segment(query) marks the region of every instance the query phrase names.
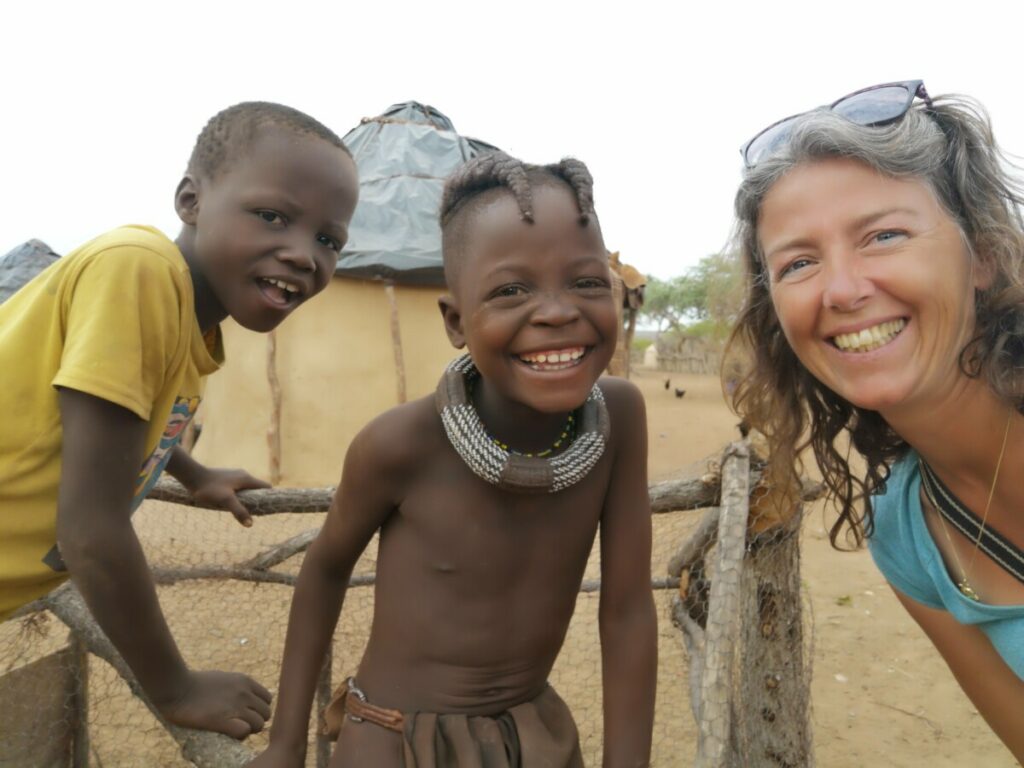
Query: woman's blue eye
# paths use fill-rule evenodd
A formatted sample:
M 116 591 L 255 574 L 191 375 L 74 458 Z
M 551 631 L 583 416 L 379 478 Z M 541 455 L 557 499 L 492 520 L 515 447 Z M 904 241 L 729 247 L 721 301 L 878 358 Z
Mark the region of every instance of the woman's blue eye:
M 904 236 L 905 233 L 898 231 L 883 231 L 875 235 L 874 239 L 878 242 L 889 242 L 900 237 Z
M 779 279 L 803 268 L 811 263 L 810 259 L 804 258 L 797 258 L 790 262 L 779 271 L 778 278 Z

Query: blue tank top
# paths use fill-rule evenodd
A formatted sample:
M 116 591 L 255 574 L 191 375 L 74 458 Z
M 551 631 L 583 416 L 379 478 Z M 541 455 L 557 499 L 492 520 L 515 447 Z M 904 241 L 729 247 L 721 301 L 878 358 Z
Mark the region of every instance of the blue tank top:
M 988 637 L 997 651 L 1019 678 L 1024 679 L 1024 606 L 997 606 L 971 600 L 959 591 L 950 576 L 925 521 L 920 499 L 920 473 L 917 453 L 911 451 L 893 465 L 885 493 L 873 497 L 874 531 L 867 545 L 876 564 L 889 583 L 903 594 L 930 608 L 948 611 L 961 624 L 977 625 Z

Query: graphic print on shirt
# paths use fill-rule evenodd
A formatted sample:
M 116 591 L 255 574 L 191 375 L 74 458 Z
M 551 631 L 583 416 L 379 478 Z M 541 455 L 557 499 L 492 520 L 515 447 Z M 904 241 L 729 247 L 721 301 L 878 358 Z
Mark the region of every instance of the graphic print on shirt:
M 170 458 L 172 450 L 178 443 L 196 411 L 201 399 L 197 396 L 189 398 L 178 398 L 172 408 L 165 431 L 148 459 L 144 462 L 136 481 L 135 490 L 131 508 L 134 512 L 152 489 Z

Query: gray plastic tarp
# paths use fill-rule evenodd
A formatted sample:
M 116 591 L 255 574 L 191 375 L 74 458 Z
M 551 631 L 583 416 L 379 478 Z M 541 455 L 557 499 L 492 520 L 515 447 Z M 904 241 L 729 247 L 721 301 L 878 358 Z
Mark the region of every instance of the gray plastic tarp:
M 449 119 L 433 108 L 413 102 L 393 105 L 380 116 L 365 120 L 343 138 L 355 158 L 360 178 L 360 198 L 350 229 L 349 240 L 339 259 L 336 274 L 367 279 L 389 280 L 406 284 L 444 285 L 438 213 L 444 179 L 465 160 L 496 148 L 486 143 L 458 135 Z
M 59 258 L 46 244 L 33 238 L 12 250 L 0 258 L 0 303 L 4 302 L 21 287 Z

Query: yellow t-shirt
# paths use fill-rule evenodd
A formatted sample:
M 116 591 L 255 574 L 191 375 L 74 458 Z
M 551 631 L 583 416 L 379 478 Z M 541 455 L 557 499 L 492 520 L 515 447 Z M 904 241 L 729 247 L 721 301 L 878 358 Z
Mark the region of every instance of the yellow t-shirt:
M 55 547 L 57 494 L 61 473 L 62 431 L 56 386 L 75 389 L 120 405 L 149 423 L 145 451 L 135 489 L 133 510 L 151 489 L 199 403 L 203 376 L 217 370 L 223 359 L 219 331 L 207 344 L 195 318 L 193 287 L 186 262 L 175 244 L 154 228 L 128 225 L 105 234 L 58 260 L 0 306 L 0 408 L 5 422 L 0 431 L 0 621 L 20 606 L 47 593 L 67 577 Z

